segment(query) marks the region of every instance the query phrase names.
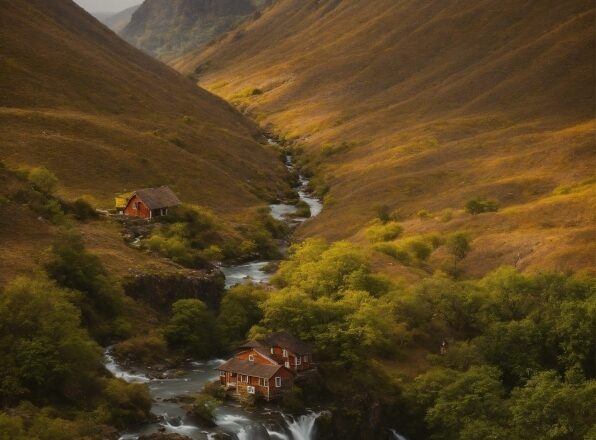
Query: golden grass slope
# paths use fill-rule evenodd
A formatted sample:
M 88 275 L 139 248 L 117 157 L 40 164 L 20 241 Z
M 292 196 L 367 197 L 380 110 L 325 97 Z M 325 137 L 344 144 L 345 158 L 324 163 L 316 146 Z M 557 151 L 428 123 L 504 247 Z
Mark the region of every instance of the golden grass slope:
M 275 152 L 255 141 L 258 128 L 222 100 L 208 93 L 171 69 L 130 46 L 69 0 L 0 0 L 0 159 L 10 166 L 43 165 L 53 171 L 61 181 L 60 195 L 73 198 L 85 194 L 95 197 L 101 206 L 110 206 L 114 195 L 124 190 L 163 184 L 170 185 L 184 201 L 203 204 L 221 212 L 236 212 L 261 203 L 284 189 L 281 179 L 285 172 Z
M 594 268 L 594 183 L 588 183 L 582 191 L 554 196 L 558 187 L 580 185 L 593 177 L 595 166 L 594 3 L 586 0 L 523 2 L 512 0 L 432 0 L 424 3 L 413 0 L 279 0 L 257 20 L 245 24 L 231 35 L 204 51 L 178 59 L 173 66 L 184 73 L 204 66 L 200 84 L 241 106 L 264 124 L 269 124 L 303 144 L 320 180 L 330 187 L 327 207 L 321 216 L 303 227 L 300 234 L 361 240 L 362 231 L 373 218 L 375 205 L 387 204 L 404 223 L 406 236 L 433 229 L 447 233 L 458 229 L 470 232 L 474 250 L 465 263 L 469 274 L 480 274 L 502 264 L 516 264 L 524 270 Z M 469 215 L 461 211 L 466 201 L 478 195 L 499 200 L 503 208 L 496 214 Z M 453 221 L 435 221 L 444 210 L 454 210 Z M 419 221 L 416 212 L 428 209 L 431 219 Z M 258 87 L 263 94 L 245 93 Z M 392 264 L 379 255 L 380 264 Z

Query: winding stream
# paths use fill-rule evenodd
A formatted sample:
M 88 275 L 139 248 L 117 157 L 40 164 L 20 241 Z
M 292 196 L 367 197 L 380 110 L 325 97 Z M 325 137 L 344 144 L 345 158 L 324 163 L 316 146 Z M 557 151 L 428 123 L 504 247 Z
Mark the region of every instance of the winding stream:
M 140 435 L 162 432 L 182 434 L 196 440 L 223 438 L 242 440 L 313 440 L 315 436 L 315 422 L 320 414 L 312 411 L 299 416 L 294 416 L 283 413 L 275 404 L 269 404 L 254 411 L 248 411 L 233 403 L 226 403 L 215 411 L 215 427 L 206 427 L 186 413 L 184 398 L 200 391 L 206 383 L 218 379 L 219 373 L 214 369 L 224 361 L 220 359 L 214 359 L 202 362 L 191 362 L 179 370 L 166 372 L 164 378 L 152 379 L 147 371 L 128 371 L 118 364 L 108 348 L 105 353 L 105 367 L 116 377 L 132 383 L 147 383 L 153 400 L 152 412 L 159 417 L 158 421 L 141 426 L 133 433 L 127 433 L 121 436 L 119 440 L 131 440 L 138 439 Z M 257 261 L 249 263 L 221 268 L 226 278 L 226 289 L 249 279 L 255 282 L 267 282 L 270 275 L 262 270 L 269 261 Z M 292 218 L 296 211 L 296 206 L 285 204 L 274 204 L 269 206 L 273 217 L 293 225 L 306 221 L 306 218 Z M 300 185 L 298 192 L 301 200 L 309 205 L 312 218 L 322 211 L 322 203 L 307 192 L 309 181 L 303 176 L 299 176 Z M 294 167 L 291 156 L 286 156 L 286 163 L 288 170 L 293 171 Z M 269 140 L 273 145 L 276 141 Z

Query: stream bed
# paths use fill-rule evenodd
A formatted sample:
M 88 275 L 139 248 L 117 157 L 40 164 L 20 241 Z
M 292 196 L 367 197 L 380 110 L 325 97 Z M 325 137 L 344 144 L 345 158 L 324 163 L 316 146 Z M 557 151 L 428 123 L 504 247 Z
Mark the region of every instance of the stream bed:
M 225 360 L 219 359 L 191 362 L 175 371 L 166 372 L 165 378 L 152 378 L 148 371 L 131 371 L 118 364 L 108 348 L 105 353 L 105 366 L 114 376 L 131 383 L 146 383 L 153 399 L 152 411 L 159 419 L 140 427 L 133 432 L 122 435 L 119 440 L 136 440 L 139 436 L 158 432 L 175 433 L 184 435 L 196 440 L 225 438 L 243 440 L 315 440 L 315 422 L 320 413 L 312 411 L 296 416 L 286 414 L 272 402 L 253 411 L 247 411 L 238 404 L 227 402 L 215 411 L 215 427 L 206 427 L 186 413 L 183 397 L 198 393 L 206 383 L 216 380 L 220 375 L 216 369 Z M 258 283 L 267 282 L 271 275 L 262 270 L 268 265 L 269 261 L 256 261 L 233 266 L 225 266 L 221 268 L 226 278 L 226 288 L 251 280 Z M 307 218 L 295 218 L 296 208 L 293 204 L 270 204 L 271 216 L 294 226 L 308 220 Z M 297 189 L 300 199 L 309 205 L 312 219 L 322 211 L 322 203 L 308 192 L 309 180 L 303 176 L 299 176 L 300 185 Z M 291 156 L 287 156 L 285 164 L 290 172 L 294 172 L 294 165 Z M 269 140 L 270 144 L 275 144 L 275 140 Z

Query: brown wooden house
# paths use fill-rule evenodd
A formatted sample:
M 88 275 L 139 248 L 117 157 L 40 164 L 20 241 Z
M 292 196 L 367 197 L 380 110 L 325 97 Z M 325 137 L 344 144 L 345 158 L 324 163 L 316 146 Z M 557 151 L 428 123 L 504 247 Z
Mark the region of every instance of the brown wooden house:
M 282 331 L 269 334 L 265 337 L 257 340 L 247 342 L 240 348 L 259 348 L 266 351 L 276 362 L 295 372 L 301 372 L 312 368 L 312 350 L 310 346 L 300 340 L 287 332 Z
M 135 191 L 129 199 L 123 211 L 123 215 L 148 219 L 161 216 L 168 214 L 168 209 L 179 205 L 182 203 L 169 187 L 164 186 L 156 188 L 148 188 Z
M 263 398 L 268 401 L 281 397 L 283 393 L 292 387 L 296 375 L 305 370 L 312 368 L 312 355 L 309 346 L 286 332 L 273 333 L 262 339 L 248 342 L 241 347 L 234 357 L 217 368 L 220 372 L 220 383 L 227 389 L 238 395 L 252 395 Z

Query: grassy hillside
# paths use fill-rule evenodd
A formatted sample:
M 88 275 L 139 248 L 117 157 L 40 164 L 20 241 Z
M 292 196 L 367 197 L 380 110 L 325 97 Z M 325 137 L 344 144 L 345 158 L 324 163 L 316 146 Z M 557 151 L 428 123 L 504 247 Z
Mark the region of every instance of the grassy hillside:
M 233 102 L 265 125 L 270 125 L 304 149 L 309 167 L 314 171 L 318 190 L 326 194 L 326 209 L 320 217 L 302 228 L 301 235 L 320 235 L 331 239 L 348 238 L 365 244 L 364 232 L 376 216 L 375 209 L 383 205 L 404 227 L 403 237 L 435 232 L 445 234 L 460 230 L 466 232 L 472 241 L 472 250 L 461 266 L 475 276 L 506 263 L 522 269 L 580 269 L 593 266 L 594 208 L 594 2 L 580 0 L 529 2 L 484 0 L 472 3 L 459 0 L 425 2 L 384 0 L 358 1 L 279 0 L 257 20 L 244 25 L 212 47 L 177 60 L 173 66 L 184 73 L 202 71 L 200 84 Z M 466 202 L 476 197 L 496 200 L 501 208 L 497 212 L 474 215 L 464 212 Z M 402 265 L 378 252 L 378 264 L 387 270 L 403 273 Z M 440 266 L 449 258 L 441 248 L 429 258 Z
M 60 195 L 69 198 L 87 194 L 95 198 L 99 206 L 111 206 L 113 196 L 123 190 L 162 184 L 170 185 L 184 201 L 206 205 L 220 212 L 237 212 L 260 203 L 281 191 L 285 185 L 278 183 L 285 172 L 275 152 L 257 142 L 258 129 L 224 101 L 198 88 L 191 82 L 167 67 L 128 45 L 69 0 L 45 1 L 0 1 L 3 13 L 0 18 L 0 124 L 2 131 L 0 142 L 0 158 L 10 167 L 43 165 L 55 173 L 61 182 Z

